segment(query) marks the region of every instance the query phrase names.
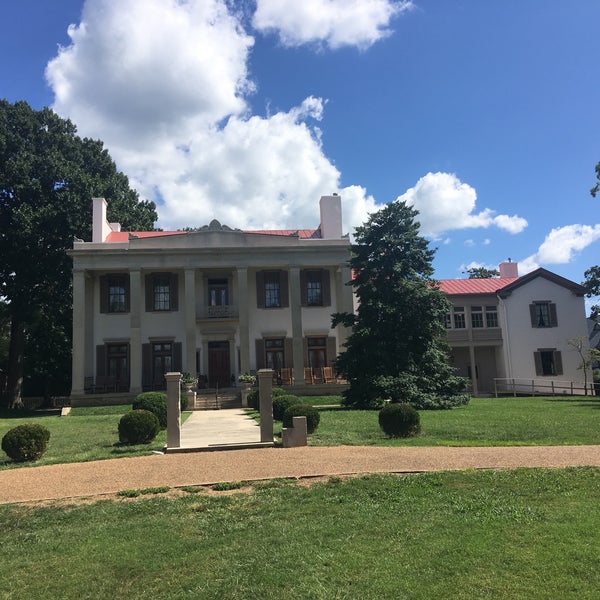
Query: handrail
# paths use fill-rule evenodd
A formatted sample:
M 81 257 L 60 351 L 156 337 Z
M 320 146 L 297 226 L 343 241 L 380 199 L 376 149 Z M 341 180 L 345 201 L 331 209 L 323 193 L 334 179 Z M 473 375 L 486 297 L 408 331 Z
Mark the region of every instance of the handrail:
M 494 378 L 494 384 L 495 398 L 503 393 L 505 394 L 510 393 L 515 397 L 519 394 L 525 394 L 530 396 L 543 395 L 588 395 L 595 396 L 595 388 L 594 383 L 585 384 L 580 382 L 575 382 L 567 380 L 553 380 L 522 378 Z M 542 390 L 550 390 L 546 393 Z

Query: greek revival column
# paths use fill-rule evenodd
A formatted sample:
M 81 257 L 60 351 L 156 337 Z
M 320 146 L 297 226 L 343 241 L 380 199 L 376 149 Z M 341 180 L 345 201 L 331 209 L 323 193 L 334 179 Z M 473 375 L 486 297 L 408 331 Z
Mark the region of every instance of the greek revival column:
M 84 395 L 85 359 L 85 321 L 86 310 L 85 301 L 85 270 L 73 270 L 73 312 L 72 367 L 72 383 L 71 396 Z
M 184 368 L 183 370 L 192 374 L 196 374 L 196 306 L 195 273 L 195 269 L 185 269 L 184 275 L 185 313 L 185 343 L 186 350 Z
M 142 392 L 142 364 L 141 349 L 142 345 L 141 338 L 141 309 L 142 305 L 141 282 L 141 273 L 139 269 L 130 270 L 130 393 L 134 394 L 138 394 Z
M 246 267 L 237 267 L 237 274 L 238 295 L 239 323 L 240 357 L 240 373 L 246 373 L 250 371 L 249 348 L 250 341 L 249 336 L 249 313 L 248 290 L 248 275 Z
M 294 379 L 296 384 L 302 384 L 304 381 L 304 357 L 302 333 L 301 298 L 300 271 L 299 267 L 292 267 L 289 272 L 290 276 L 290 304 L 291 310 L 292 332 L 293 365 Z

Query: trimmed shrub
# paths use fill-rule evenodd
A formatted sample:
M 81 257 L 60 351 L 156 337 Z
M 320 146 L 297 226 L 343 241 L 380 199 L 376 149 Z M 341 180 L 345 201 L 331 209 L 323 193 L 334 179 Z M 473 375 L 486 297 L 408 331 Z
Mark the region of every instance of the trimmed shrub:
M 295 404 L 300 404 L 301 400 L 297 396 L 289 394 L 284 395 L 273 396 L 273 416 L 275 420 L 281 421 L 286 409 Z
M 318 427 L 320 420 L 320 415 L 317 409 L 309 405 L 299 404 L 294 404 L 285 410 L 282 421 L 284 427 L 293 427 L 293 417 L 298 416 L 306 416 L 307 424 L 307 433 L 312 434 Z
M 258 388 L 257 388 L 250 391 L 248 395 L 248 407 L 255 410 L 259 410 L 259 392 Z M 288 391 L 278 387 L 272 387 L 272 397 L 273 399 L 279 396 L 284 395 L 289 395 Z
M 13 460 L 17 462 L 34 461 L 38 459 L 44 454 L 47 449 L 50 437 L 50 433 L 48 429 L 38 424 L 23 424 L 12 429 L 7 432 L 2 439 L 1 447 L 4 452 Z
M 379 413 L 379 424 L 384 433 L 390 437 L 410 437 L 418 435 L 421 430 L 419 413 L 411 404 L 405 403 L 393 403 L 385 406 Z
M 119 437 L 120 442 L 126 444 L 145 444 L 151 442 L 156 436 L 160 430 L 160 425 L 158 419 L 154 413 L 148 410 L 138 409 L 125 414 L 120 420 L 118 425 Z
M 252 389 L 248 394 L 247 400 L 248 404 L 248 407 L 258 411 L 259 407 L 259 398 L 258 389 Z
M 136 396 L 132 406 L 133 410 L 143 410 L 151 412 L 157 417 L 160 427 L 163 429 L 167 427 L 167 395 L 163 392 L 145 392 Z

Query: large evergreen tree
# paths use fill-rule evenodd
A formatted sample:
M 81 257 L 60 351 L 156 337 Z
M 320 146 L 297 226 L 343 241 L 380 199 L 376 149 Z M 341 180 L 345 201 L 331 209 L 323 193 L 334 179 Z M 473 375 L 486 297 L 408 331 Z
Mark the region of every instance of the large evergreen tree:
M 20 400 L 25 365 L 27 366 L 26 381 L 35 393 L 68 392 L 70 379 L 71 311 L 71 261 L 66 252 L 72 245 L 74 236 L 91 240 L 92 196 L 109 198 L 109 220 L 121 222 L 125 229 L 151 230 L 157 217 L 154 203 L 140 200 L 136 192 L 130 188 L 127 177 L 119 172 L 101 141 L 77 137 L 75 125 L 46 108 L 36 112 L 25 102 L 10 103 L 0 99 L 0 296 L 4 301 L 10 318 L 9 353 L 6 367 L 7 380 L 4 404 L 13 405 Z
M 365 225 L 357 228 L 350 263 L 353 273 L 352 285 L 358 299 L 358 313 L 339 313 L 333 316 L 333 325 L 341 324 L 353 327 L 344 351 L 338 358 L 337 366 L 351 384 L 344 395 L 344 404 L 355 407 L 377 407 L 387 398 L 393 402 L 408 402 L 419 408 L 440 408 L 465 403 L 468 397 L 463 394 L 465 380 L 456 376 L 448 361 L 449 349 L 445 341 L 444 317 L 449 308 L 448 300 L 432 280 L 434 250 L 430 249 L 427 240 L 419 235 L 419 223 L 414 220 L 418 212 L 401 202 L 392 202 L 371 216 Z

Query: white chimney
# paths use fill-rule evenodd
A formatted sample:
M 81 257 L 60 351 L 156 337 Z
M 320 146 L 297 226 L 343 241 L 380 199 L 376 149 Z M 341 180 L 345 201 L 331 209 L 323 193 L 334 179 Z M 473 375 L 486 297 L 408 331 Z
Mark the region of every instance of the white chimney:
M 109 234 L 113 231 L 117 232 L 121 231 L 120 223 L 108 223 L 106 218 L 107 212 L 107 201 L 103 198 L 93 198 L 93 212 L 92 235 L 92 242 L 105 242 Z
M 110 226 L 106 219 L 107 209 L 107 201 L 103 198 L 93 198 L 93 215 L 92 238 L 92 242 L 104 242 L 111 231 Z
M 514 262 L 509 258 L 507 262 L 500 263 L 499 267 L 500 277 L 503 278 L 519 278 L 518 269 L 518 263 Z
M 320 226 L 322 239 L 340 239 L 342 236 L 342 222 L 341 199 L 339 195 L 334 193 L 332 196 L 322 196 L 320 199 L 320 216 L 321 222 Z

